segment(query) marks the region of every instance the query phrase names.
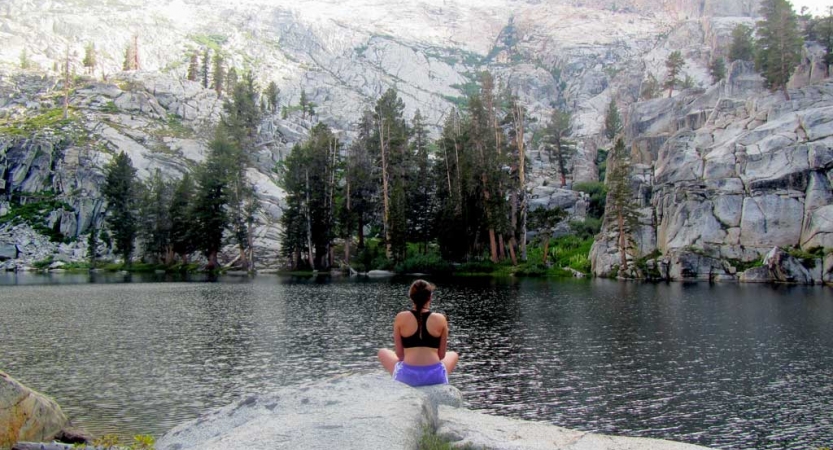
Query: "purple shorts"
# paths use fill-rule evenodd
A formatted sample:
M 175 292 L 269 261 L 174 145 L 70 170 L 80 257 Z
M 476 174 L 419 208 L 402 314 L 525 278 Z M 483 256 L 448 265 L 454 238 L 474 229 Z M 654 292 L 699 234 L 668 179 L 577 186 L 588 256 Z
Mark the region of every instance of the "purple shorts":
M 440 362 L 432 365 L 422 366 L 416 366 L 407 364 L 401 361 L 396 363 L 393 375 L 393 379 L 404 383 L 414 387 L 420 386 L 442 384 L 448 384 L 448 378 L 445 366 Z

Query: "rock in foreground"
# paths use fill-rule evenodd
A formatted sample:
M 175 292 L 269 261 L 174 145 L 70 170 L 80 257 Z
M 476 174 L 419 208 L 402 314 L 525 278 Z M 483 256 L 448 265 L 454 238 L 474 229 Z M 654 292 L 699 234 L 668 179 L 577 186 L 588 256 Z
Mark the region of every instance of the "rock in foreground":
M 50 440 L 66 426 L 68 421 L 58 404 L 53 400 L 37 392 L 26 387 L 4 372 L 0 371 L 0 449 L 19 441 L 43 441 Z
M 275 393 L 249 397 L 236 403 L 209 413 L 175 428 L 157 442 L 158 450 L 219 449 L 227 450 L 244 449 L 416 449 L 425 430 L 436 431 L 455 445 L 473 444 L 474 448 L 495 449 L 633 449 L 670 450 L 696 449 L 703 447 L 660 440 L 607 436 L 571 430 L 547 424 L 484 415 L 463 408 L 459 390 L 449 386 L 437 386 L 415 389 L 394 381 L 383 375 L 357 375 L 342 377 L 303 387 L 287 388 Z

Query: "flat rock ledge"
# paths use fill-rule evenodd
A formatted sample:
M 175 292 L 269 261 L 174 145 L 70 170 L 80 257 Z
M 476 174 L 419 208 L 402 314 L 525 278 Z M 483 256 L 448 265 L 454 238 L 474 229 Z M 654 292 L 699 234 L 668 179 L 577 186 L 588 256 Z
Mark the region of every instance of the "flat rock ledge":
M 174 428 L 158 440 L 156 448 L 160 450 L 184 450 L 327 449 L 417 449 L 422 433 L 433 431 L 452 442 L 452 446 L 494 450 L 559 449 L 581 450 L 588 449 L 605 449 L 692 450 L 704 447 L 662 440 L 609 436 L 571 430 L 547 424 L 487 415 L 465 409 L 459 390 L 451 386 L 437 386 L 413 388 L 391 380 L 382 374 L 350 375 L 304 386 L 283 389 L 274 393 L 247 397 L 233 404 L 210 412 Z

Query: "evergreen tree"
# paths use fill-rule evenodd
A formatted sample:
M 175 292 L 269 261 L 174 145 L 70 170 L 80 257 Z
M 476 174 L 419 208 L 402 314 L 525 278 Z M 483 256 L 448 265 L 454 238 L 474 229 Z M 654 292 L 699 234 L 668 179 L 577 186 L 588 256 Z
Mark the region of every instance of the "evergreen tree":
M 345 184 L 346 188 L 345 196 L 344 213 L 342 224 L 348 234 L 354 229 L 354 223 L 358 239 L 358 249 L 362 251 L 365 247 L 364 230 L 366 226 L 374 222 L 378 215 L 379 204 L 380 184 L 377 180 L 380 175 L 377 162 L 378 154 L 378 143 L 375 139 L 374 116 L 372 111 L 366 110 L 359 121 L 358 134 L 349 150 L 346 166 Z
M 273 113 L 277 110 L 278 102 L 279 98 L 280 90 L 277 86 L 274 81 L 271 81 L 267 87 L 265 94 L 268 110 Z
M 97 264 L 98 250 L 97 250 L 99 241 L 98 238 L 98 231 L 95 225 L 95 219 L 93 218 L 91 222 L 90 230 L 87 241 L 87 256 L 89 263 L 91 269 L 95 269 Z
M 232 91 L 239 82 L 239 78 L 236 69 L 232 66 L 228 71 L 226 78 L 226 86 L 228 90 Z
M 613 139 L 622 131 L 623 127 L 621 118 L 615 99 L 611 99 L 607 111 L 605 118 L 605 126 L 604 133 L 607 138 L 611 140 Z
M 709 66 L 710 74 L 714 83 L 717 83 L 723 80 L 726 76 L 726 67 L 724 58 L 720 57 L 715 57 L 711 62 Z
M 436 214 L 433 201 L 434 193 L 434 182 L 428 148 L 429 143 L 427 130 L 421 113 L 417 109 L 412 122 L 411 152 L 413 156 L 414 164 L 412 168 L 411 180 L 408 184 L 408 235 L 411 240 L 421 243 L 423 253 L 427 252 L 428 243 L 432 237 L 432 223 Z
M 212 271 L 218 269 L 218 254 L 222 246 L 224 232 L 229 226 L 229 219 L 226 208 L 229 201 L 228 188 L 228 181 L 230 177 L 230 163 L 238 151 L 233 143 L 218 129 L 214 138 L 209 144 L 209 152 L 204 163 L 195 169 L 197 187 L 192 210 L 192 236 L 198 247 L 208 260 L 207 270 Z
M 26 48 L 24 47 L 21 51 L 19 58 L 20 62 L 20 68 L 23 70 L 27 70 L 31 68 L 31 62 L 28 56 L 28 54 Z
M 668 97 L 671 98 L 673 92 L 673 88 L 680 82 L 679 76 L 685 64 L 685 61 L 682 56 L 681 52 L 678 50 L 671 53 L 666 60 L 665 64 L 667 71 L 664 87 L 669 90 Z
M 253 270 L 253 230 L 254 214 L 258 207 L 253 187 L 246 181 L 245 172 L 250 165 L 249 156 L 254 150 L 257 128 L 261 118 L 261 112 L 257 103 L 258 91 L 251 72 L 246 72 L 241 80 L 233 86 L 230 97 L 224 103 L 224 113 L 221 126 L 231 141 L 235 151 L 228 163 L 230 168 L 229 189 L 229 216 L 234 237 L 238 245 L 241 264 L 249 270 Z
M 85 46 L 85 55 L 83 59 L 83 65 L 86 69 L 88 74 L 93 74 L 97 63 L 97 55 L 94 43 L 90 42 Z
M 312 268 L 323 269 L 329 268 L 332 242 L 335 236 L 335 211 L 336 187 L 341 184 L 338 179 L 337 166 L 338 144 L 330 129 L 324 123 L 318 123 L 311 131 L 310 138 L 302 145 L 296 145 L 279 168 L 280 183 L 286 194 L 286 205 L 281 220 L 283 227 L 281 238 L 283 255 L 292 258 L 294 268 L 302 264 L 300 255 L 307 253 Z
M 737 24 L 732 32 L 732 41 L 730 45 L 728 57 L 730 61 L 754 61 L 754 52 L 753 29 L 744 24 Z
M 555 109 L 552 114 L 550 121 L 545 128 L 545 145 L 550 154 L 555 160 L 560 175 L 561 187 L 566 186 L 566 176 L 568 173 L 568 163 L 575 152 L 574 143 L 567 138 L 572 133 L 571 116 L 568 112 L 557 109 Z
M 189 61 L 189 65 L 187 73 L 187 79 L 190 81 L 197 81 L 199 77 L 200 68 L 199 63 L 199 55 L 195 52 L 190 55 Z
M 215 56 L 213 64 L 214 64 L 212 78 L 213 85 L 212 86 L 218 96 L 222 95 L 224 87 L 224 83 L 226 71 L 224 67 L 224 59 L 221 53 L 217 53 Z
M 179 256 L 183 264 L 187 264 L 189 255 L 197 250 L 197 244 L 191 227 L 194 222 L 193 217 L 192 205 L 195 198 L 194 185 L 191 177 L 187 172 L 176 185 L 173 196 L 171 200 L 168 214 L 170 218 L 170 241 L 173 252 Z
M 300 95 L 299 104 L 300 107 L 302 112 L 302 119 L 305 119 L 309 102 L 305 91 L 306 90 L 302 90 Z
M 105 182 L 102 192 L 107 202 L 107 222 L 112 234 L 116 250 L 123 258 L 125 264 L 129 266 L 134 248 L 134 242 L 137 232 L 136 225 L 136 171 L 129 157 L 122 151 L 109 163 L 105 166 Z
M 203 87 L 207 89 L 209 86 L 209 81 L 211 62 L 210 54 L 208 48 L 204 49 L 201 71 L 202 79 L 202 83 Z
M 162 178 L 161 171 L 157 169 L 144 186 L 141 205 L 141 212 L 139 220 L 140 228 L 140 234 L 144 247 L 145 254 L 151 256 L 157 262 L 163 261 L 167 264 L 172 263 L 173 252 L 171 245 L 171 235 L 172 221 L 169 209 L 173 196 L 172 185 Z
M 404 104 L 394 89 L 388 89 L 376 103 L 374 119 L 374 141 L 378 142 L 378 146 L 381 166 L 380 181 L 382 189 L 384 239 L 387 258 L 398 262 L 404 259 L 406 247 L 406 218 L 404 213 L 405 209 L 400 203 L 406 202 L 404 186 L 406 182 L 404 171 L 407 167 L 408 130 L 403 116 Z
M 758 22 L 756 62 L 756 67 L 761 73 L 764 78 L 766 86 L 772 90 L 782 89 L 785 99 L 789 100 L 787 85 L 794 70 L 798 65 L 800 61 L 803 42 L 798 30 L 797 16 L 793 10 L 792 5 L 788 0 L 762 0 L 761 9 L 762 21 Z
M 631 187 L 631 178 L 630 173 L 631 169 L 630 160 L 623 140 L 618 138 L 611 154 L 607 178 L 608 196 L 606 201 L 605 222 L 616 231 L 618 238 L 618 246 L 620 257 L 620 274 L 625 274 L 628 270 L 627 254 L 631 253 L 634 246 L 633 235 L 638 229 L 638 211 L 633 199 L 633 191 Z

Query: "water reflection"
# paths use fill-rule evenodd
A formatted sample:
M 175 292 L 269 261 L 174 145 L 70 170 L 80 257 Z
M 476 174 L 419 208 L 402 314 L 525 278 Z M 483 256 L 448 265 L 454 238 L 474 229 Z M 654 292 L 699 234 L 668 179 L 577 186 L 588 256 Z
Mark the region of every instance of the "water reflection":
M 448 315 L 451 329 L 450 346 L 461 353 L 461 363 L 451 379 L 473 407 L 497 414 L 547 421 L 563 426 L 618 434 L 667 438 L 725 448 L 811 448 L 829 445 L 833 430 L 829 412 L 833 403 L 833 336 L 828 332 L 833 315 L 833 301 L 827 288 L 690 284 L 636 284 L 599 280 L 550 283 L 533 280 L 439 280 L 433 307 Z M 160 433 L 210 407 L 224 405 L 250 392 L 263 392 L 347 372 L 380 371 L 374 356 L 378 347 L 391 345 L 391 321 L 396 312 L 409 306 L 406 291 L 410 280 L 356 281 L 314 277 L 237 277 L 214 283 L 126 283 L 117 277 L 92 285 L 74 275 L 43 277 L 3 275 L 0 297 L 0 367 L 31 386 L 54 395 L 71 416 L 95 433 Z

